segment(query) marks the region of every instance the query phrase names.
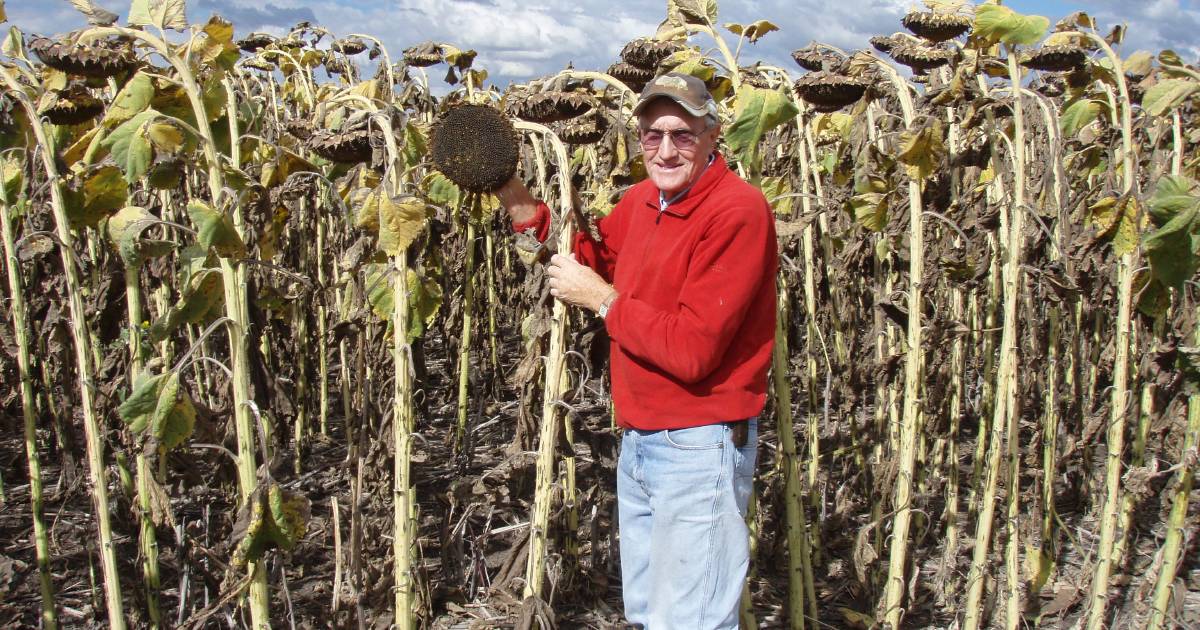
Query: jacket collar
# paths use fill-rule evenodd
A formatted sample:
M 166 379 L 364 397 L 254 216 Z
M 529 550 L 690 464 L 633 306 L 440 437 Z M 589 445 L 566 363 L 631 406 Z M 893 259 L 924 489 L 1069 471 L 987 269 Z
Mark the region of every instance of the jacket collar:
M 719 153 L 715 153 L 715 159 L 707 167 L 698 179 L 681 199 L 677 200 L 666 208 L 665 213 L 681 218 L 686 217 L 701 203 L 716 186 L 729 170 L 725 158 Z M 657 212 L 659 208 L 659 191 L 649 179 L 651 193 L 646 200 L 646 204 Z

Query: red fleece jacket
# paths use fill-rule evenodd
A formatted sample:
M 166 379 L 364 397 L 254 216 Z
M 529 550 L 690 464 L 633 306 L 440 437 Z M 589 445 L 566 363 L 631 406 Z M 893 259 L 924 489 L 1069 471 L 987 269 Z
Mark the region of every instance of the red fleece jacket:
M 688 193 L 660 213 L 658 188 L 648 179 L 630 188 L 610 214 L 598 222 L 601 243 L 583 231 L 574 236 L 575 257 L 613 284 L 619 294 L 606 316 L 606 327 L 612 341 L 611 370 L 614 404 L 620 425 L 646 430 L 689 427 L 743 419 L 762 412 L 775 330 L 777 247 L 772 211 L 761 192 L 734 174 L 719 154 Z M 551 215 L 545 204 L 540 204 L 536 216 L 528 222 L 512 226 L 519 232 L 533 228 L 540 241 L 547 238 Z

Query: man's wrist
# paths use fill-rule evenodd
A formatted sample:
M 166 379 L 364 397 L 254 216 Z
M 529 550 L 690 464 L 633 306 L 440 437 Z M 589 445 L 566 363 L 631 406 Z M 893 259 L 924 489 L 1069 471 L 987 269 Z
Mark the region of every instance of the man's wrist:
M 613 303 L 618 296 L 617 292 L 614 290 L 603 300 L 602 300 L 597 310 L 597 314 L 603 319 L 606 317 Z

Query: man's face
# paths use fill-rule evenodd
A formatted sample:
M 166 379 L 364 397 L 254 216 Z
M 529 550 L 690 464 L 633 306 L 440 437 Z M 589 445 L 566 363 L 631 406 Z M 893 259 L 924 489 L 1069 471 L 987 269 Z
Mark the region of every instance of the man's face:
M 645 164 L 650 178 L 660 190 L 669 196 L 682 191 L 698 179 L 713 152 L 719 132 L 719 125 L 705 130 L 705 119 L 693 116 L 669 98 L 659 98 L 646 106 L 639 117 L 639 123 Z M 655 147 L 654 140 L 659 140 Z

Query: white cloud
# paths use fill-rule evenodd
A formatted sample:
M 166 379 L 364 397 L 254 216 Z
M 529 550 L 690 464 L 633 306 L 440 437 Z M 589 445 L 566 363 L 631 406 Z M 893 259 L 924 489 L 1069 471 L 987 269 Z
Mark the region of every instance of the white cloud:
M 363 33 L 379 37 L 396 59 L 402 49 L 428 39 L 478 51 L 477 65 L 488 69 L 495 84 L 501 85 L 555 72 L 570 63 L 576 68 L 603 69 L 616 60 L 622 44 L 635 37 L 652 34 L 665 14 L 665 2 L 619 3 L 612 0 L 537 1 L 501 0 L 251 0 L 192 0 L 188 17 L 202 23 L 213 11 L 233 20 L 240 35 L 255 29 L 278 33 L 300 20 L 310 19 L 339 35 Z M 721 8 L 718 24 L 766 19 L 781 27 L 755 44 L 744 43 L 740 61 L 744 66 L 759 60 L 796 71 L 788 52 L 816 40 L 846 49 L 865 48 L 870 36 L 902 30 L 898 19 L 915 3 L 911 0 L 764 0 L 737 2 L 727 0 Z M 1089 10 L 1106 28 L 1123 19 L 1131 25 L 1124 50 L 1173 48 L 1191 59 L 1200 54 L 1195 33 L 1200 31 L 1200 11 L 1180 0 L 1148 0 L 1133 11 L 1128 1 L 1092 0 Z M 28 32 L 52 33 L 82 26 L 84 21 L 64 1 L 47 7 L 46 0 L 6 0 L 10 20 Z M 691 42 L 716 55 L 714 43 L 705 35 L 696 35 Z M 125 12 L 128 6 L 121 0 L 99 0 L 110 10 Z M 732 48 L 737 38 L 722 29 L 722 34 Z

